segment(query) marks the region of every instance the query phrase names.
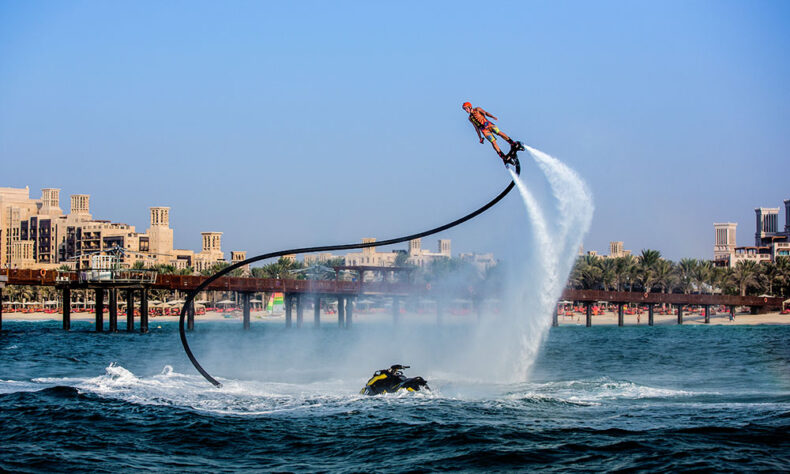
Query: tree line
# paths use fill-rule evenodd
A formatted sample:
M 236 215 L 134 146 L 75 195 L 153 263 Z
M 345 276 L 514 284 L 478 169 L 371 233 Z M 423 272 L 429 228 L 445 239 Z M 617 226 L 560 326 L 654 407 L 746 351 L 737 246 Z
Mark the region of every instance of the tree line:
M 628 256 L 609 258 L 587 255 L 578 258 L 571 273 L 568 284 L 569 288 L 612 291 L 628 291 L 641 292 L 722 294 L 747 296 L 764 294 L 784 297 L 790 295 L 790 257 L 778 257 L 775 262 L 742 261 L 733 267 L 716 267 L 712 261 L 686 258 L 676 262 L 662 258 L 659 250 L 643 249 L 638 257 Z

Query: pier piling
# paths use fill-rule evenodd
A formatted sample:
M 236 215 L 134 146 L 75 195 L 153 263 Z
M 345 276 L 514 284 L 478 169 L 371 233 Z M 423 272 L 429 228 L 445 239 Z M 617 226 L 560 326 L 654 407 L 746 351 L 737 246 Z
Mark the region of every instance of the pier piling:
M 148 333 L 148 319 L 149 315 L 148 310 L 148 296 L 147 289 L 143 288 L 141 291 L 140 312 L 140 333 Z
M 347 330 L 351 327 L 353 320 L 353 297 L 346 297 L 346 321 L 345 326 Z
M 193 331 L 194 329 L 195 309 L 194 304 L 194 300 L 192 300 L 187 308 L 187 330 L 189 331 Z
M 95 332 L 104 332 L 103 323 L 104 301 L 104 289 L 95 289 Z
M 592 303 L 590 302 L 585 302 L 586 316 L 586 327 L 591 327 L 592 323 Z
M 345 324 L 345 297 L 337 295 L 338 320 L 338 327 L 343 328 Z
M 319 329 L 320 325 L 320 306 L 321 298 L 320 294 L 316 294 L 314 300 L 314 327 Z
M 649 302 L 648 307 L 648 325 L 653 327 L 654 323 L 654 304 Z
M 710 322 L 710 305 L 704 305 L 704 322 L 705 324 L 709 324 Z
M 126 328 L 127 332 L 134 332 L 134 290 L 128 289 L 126 292 Z
M 247 292 L 242 293 L 243 311 L 243 330 L 249 330 L 250 328 L 251 298 L 251 293 Z
M 624 326 L 624 303 L 617 303 L 618 309 L 618 326 L 620 327 Z
M 284 295 L 285 315 L 285 322 L 286 328 L 291 328 L 292 324 L 292 315 L 293 295 L 286 292 Z
M 296 297 L 297 309 L 297 316 L 296 327 L 301 329 L 303 322 L 304 299 L 302 295 L 298 294 Z
M 554 309 L 552 315 L 552 326 L 554 327 L 558 327 L 558 307 L 555 303 Z
M 679 306 L 678 304 L 677 315 L 677 323 L 678 325 L 682 325 L 683 323 L 683 306 L 681 303 Z
M 70 298 L 70 288 L 67 286 L 65 286 L 62 291 L 62 298 L 63 302 L 62 309 L 63 307 L 62 318 L 62 323 L 64 331 L 69 331 L 70 329 L 71 303 Z
M 109 332 L 117 332 L 117 289 L 113 288 L 108 290 L 109 296 Z

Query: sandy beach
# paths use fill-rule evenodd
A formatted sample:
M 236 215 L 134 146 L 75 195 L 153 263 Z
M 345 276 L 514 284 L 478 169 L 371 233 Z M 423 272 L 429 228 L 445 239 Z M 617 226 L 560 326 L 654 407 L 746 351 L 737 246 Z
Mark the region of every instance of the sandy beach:
M 752 314 L 744 312 L 737 312 L 733 321 L 728 320 L 730 316 L 728 312 L 720 312 L 710 316 L 710 325 L 790 325 L 790 314 L 781 314 L 777 312 L 762 314 Z M 617 325 L 618 317 L 617 312 L 611 311 L 592 316 L 592 325 Z M 559 315 L 559 325 L 585 325 L 586 319 L 585 314 L 575 313 L 571 316 Z M 661 314 L 654 312 L 654 325 L 672 325 L 677 324 L 677 314 Z M 648 314 L 644 312 L 640 315 L 624 315 L 624 325 L 648 325 Z M 704 314 L 699 313 L 683 313 L 683 324 L 704 324 Z
M 790 325 L 790 314 L 781 314 L 777 312 L 756 315 L 743 312 L 736 313 L 733 321 L 729 321 L 729 313 L 723 312 L 710 315 L 710 325 Z M 35 313 L 4 313 L 2 317 L 4 321 L 45 321 L 52 320 L 61 321 L 61 313 L 51 313 L 37 312 Z M 196 321 L 242 321 L 241 313 L 223 313 L 210 311 L 202 315 L 196 315 Z M 380 312 L 354 312 L 354 322 L 377 321 L 391 319 L 391 314 Z M 575 313 L 571 316 L 559 315 L 559 326 L 585 326 L 585 314 Z M 592 317 L 592 325 L 617 325 L 617 312 L 605 312 Z M 624 315 L 624 324 L 628 326 L 648 325 L 647 312 L 640 315 Z M 280 320 L 284 321 L 285 317 L 283 313 L 270 315 L 266 312 L 252 311 L 251 316 L 252 321 L 259 320 L 273 321 Z M 654 325 L 677 325 L 677 316 L 673 314 L 663 315 L 656 312 L 654 318 Z M 704 315 L 699 313 L 684 313 L 683 324 L 704 324 Z M 405 320 L 435 321 L 435 315 L 425 314 L 402 313 L 401 317 Z M 178 321 L 178 316 L 150 316 L 149 325 L 159 322 L 171 322 Z M 94 313 L 72 313 L 71 317 L 72 321 L 94 321 Z M 444 319 L 447 323 L 460 322 L 474 316 L 468 315 L 445 315 Z M 337 315 L 321 313 L 322 323 L 331 324 L 336 322 Z M 304 325 L 312 325 L 312 310 L 309 315 L 305 314 Z M 125 324 L 126 316 L 118 315 L 119 325 Z M 105 325 L 110 315 L 104 313 Z M 135 321 L 139 324 L 139 317 L 135 317 Z

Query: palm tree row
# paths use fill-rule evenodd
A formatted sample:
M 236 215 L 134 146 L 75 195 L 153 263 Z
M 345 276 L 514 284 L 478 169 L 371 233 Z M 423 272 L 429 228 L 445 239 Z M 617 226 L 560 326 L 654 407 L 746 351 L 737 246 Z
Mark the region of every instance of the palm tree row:
M 737 294 L 742 296 L 766 294 L 784 297 L 790 295 L 790 257 L 778 257 L 776 263 L 766 262 L 742 261 L 732 268 L 717 267 L 710 261 L 685 258 L 678 262 L 662 259 L 659 250 L 643 249 L 640 256 L 627 256 L 615 258 L 606 258 L 589 255 L 579 257 L 569 278 L 569 287 L 579 289 L 591 289 L 611 291 L 627 291 L 673 293 L 706 293 Z

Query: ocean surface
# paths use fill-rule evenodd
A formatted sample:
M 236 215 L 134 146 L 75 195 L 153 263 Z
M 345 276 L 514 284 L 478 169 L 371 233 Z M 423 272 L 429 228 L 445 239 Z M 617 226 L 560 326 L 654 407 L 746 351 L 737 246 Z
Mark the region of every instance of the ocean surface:
M 387 326 L 342 330 L 329 324 L 286 331 L 281 323 L 253 321 L 253 330 L 243 333 L 239 322 L 197 322 L 198 330 L 189 336 L 197 357 L 224 385 L 219 390 L 208 384 L 192 367 L 181 349 L 176 323 L 152 322 L 150 334 L 95 334 L 90 323 L 75 321 L 71 333 L 63 333 L 58 322 L 3 322 L 0 349 L 0 469 L 12 471 L 76 471 L 109 472 L 133 470 L 170 471 L 321 471 L 344 472 L 571 470 L 790 470 L 790 326 L 552 327 L 526 382 L 493 382 L 431 367 L 430 359 L 390 361 L 413 365 L 406 375 L 426 377 L 433 391 L 426 393 L 364 397 L 357 392 L 383 361 L 373 348 L 393 331 Z M 345 351 L 364 338 L 366 350 Z

